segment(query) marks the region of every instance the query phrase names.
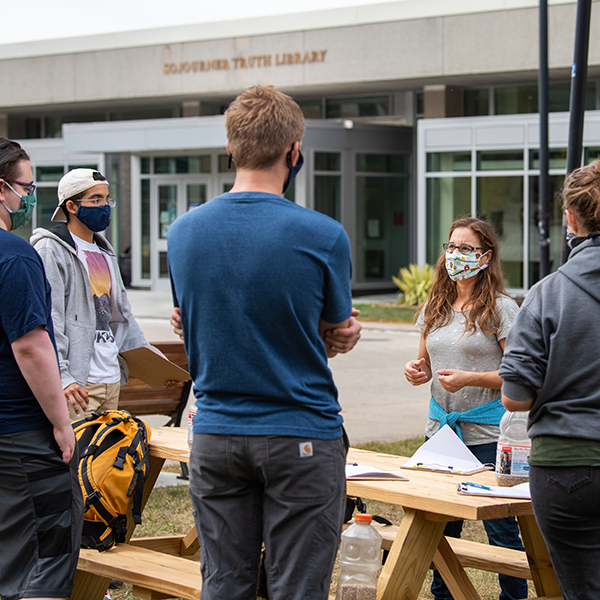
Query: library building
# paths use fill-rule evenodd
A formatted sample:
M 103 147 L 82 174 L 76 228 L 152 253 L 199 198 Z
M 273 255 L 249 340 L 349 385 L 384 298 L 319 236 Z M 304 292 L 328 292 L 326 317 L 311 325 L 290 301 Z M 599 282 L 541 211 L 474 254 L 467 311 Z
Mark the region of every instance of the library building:
M 306 116 L 306 132 L 302 144 L 306 163 L 286 195 L 288 200 L 339 220 L 350 237 L 353 255 L 353 293 L 395 290 L 390 277 L 411 263 L 436 263 L 454 218 L 470 214 L 488 219 L 499 233 L 503 266 L 511 292 L 524 293 L 539 279 L 538 215 L 539 127 L 537 92 L 538 46 L 538 0 L 401 0 L 389 3 L 215 23 L 208 23 L 32 42 L 0 44 L 0 78 L 5 82 L 0 100 L 0 135 L 18 140 L 31 156 L 39 201 L 29 229 L 18 230 L 27 239 L 33 227 L 48 227 L 56 204 L 58 180 L 71 168 L 84 166 L 100 169 L 109 179 L 117 204 L 107 236 L 117 251 L 127 283 L 137 288 L 168 289 L 166 234 L 174 218 L 231 188 L 236 172 L 228 167 L 223 111 L 241 90 L 256 84 L 271 84 L 295 98 Z M 576 0 L 549 0 L 551 242 L 551 270 L 559 267 L 562 238 L 561 188 L 566 168 L 570 87 L 576 12 Z M 600 3 L 593 1 L 582 163 L 600 156 L 600 37 Z

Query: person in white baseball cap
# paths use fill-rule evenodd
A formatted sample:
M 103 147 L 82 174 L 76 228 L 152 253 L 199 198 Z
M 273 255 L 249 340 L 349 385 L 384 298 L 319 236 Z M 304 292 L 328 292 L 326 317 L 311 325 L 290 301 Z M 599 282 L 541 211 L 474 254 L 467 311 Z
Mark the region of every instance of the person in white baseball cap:
M 58 205 L 51 219 L 59 224 L 49 230 L 39 228 L 34 230 L 31 241 L 43 260 L 47 277 L 52 287 L 52 310 L 63 389 L 69 405 L 72 420 L 99 410 L 117 409 L 121 384 L 127 381 L 126 365 L 119 360 L 119 351 L 149 345 L 132 314 L 113 248 L 100 233 L 108 227 L 115 202 L 109 195 L 109 183 L 99 171 L 80 167 L 69 172 L 60 180 L 58 188 Z

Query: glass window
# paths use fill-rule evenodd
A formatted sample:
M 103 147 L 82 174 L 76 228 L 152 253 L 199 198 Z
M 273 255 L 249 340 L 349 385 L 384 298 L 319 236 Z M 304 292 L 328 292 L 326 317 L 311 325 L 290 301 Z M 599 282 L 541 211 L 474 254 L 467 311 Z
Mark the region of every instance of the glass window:
M 445 177 L 441 178 L 427 178 L 427 261 L 431 266 L 436 264 L 438 257 L 442 251 L 442 244 L 448 241 L 448 233 L 451 225 L 457 218 L 471 215 L 471 177 Z
M 51 221 L 51 217 L 58 204 L 58 187 L 38 187 L 36 190 L 37 205 L 36 206 L 36 214 L 37 218 L 36 223 L 36 227 L 41 227 L 47 229 L 52 227 L 56 224 Z
M 584 149 L 584 164 L 587 165 L 595 160 L 600 159 L 600 147 L 588 147 Z
M 235 162 L 232 160 L 231 164 L 231 168 L 229 168 L 229 156 L 226 154 L 219 154 L 218 157 L 218 172 L 221 173 L 235 172 L 236 168 Z
M 558 149 L 549 149 L 549 169 L 565 169 L 567 162 L 567 148 L 560 148 Z M 529 151 L 529 169 L 539 169 L 540 167 L 539 149 L 533 149 Z
M 549 193 L 551 198 L 550 215 L 550 271 L 554 273 L 561 264 L 562 244 L 563 235 L 562 226 L 563 211 L 562 206 L 561 191 L 564 180 L 564 175 L 549 176 Z M 529 287 L 539 280 L 540 274 L 540 251 L 538 223 L 539 219 L 539 177 L 530 175 L 529 180 L 529 270 Z
M 538 111 L 537 92 L 537 86 L 521 86 L 517 87 L 503 87 L 494 89 L 494 96 L 495 114 L 499 115 L 506 114 L 515 114 L 534 113 Z
M 181 116 L 181 110 L 177 107 L 172 108 L 163 108 L 142 110 L 138 109 L 127 111 L 111 111 L 109 115 L 109 120 L 113 121 L 130 120 L 142 120 L 174 118 L 177 118 Z
M 477 216 L 490 222 L 493 226 L 500 240 L 500 256 L 508 288 L 522 288 L 524 284 L 523 277 L 523 245 L 524 241 L 523 228 L 523 176 L 490 177 L 477 177 Z
M 67 171 L 72 171 L 70 170 L 82 168 L 89 169 L 98 170 L 98 165 L 96 164 L 76 164 L 74 165 L 68 165 Z
M 151 165 L 150 158 L 148 157 L 142 157 L 141 160 L 141 173 L 144 174 L 150 174 L 150 169 Z
M 447 152 L 427 153 L 427 172 L 444 172 L 467 171 L 471 171 L 471 151 L 467 152 Z
M 570 107 L 570 83 L 565 83 L 563 84 L 551 84 L 549 87 L 549 112 L 568 112 Z M 587 82 L 585 105 L 585 110 L 595 110 L 596 106 L 596 82 Z
M 40 183 L 43 182 L 55 182 L 60 180 L 64 174 L 64 169 L 62 165 L 60 166 L 40 166 L 36 167 L 36 182 Z
M 356 154 L 356 171 L 361 172 L 396 173 L 408 173 L 409 156 L 405 155 L 367 154 Z
M 390 103 L 388 95 L 383 97 L 359 98 L 333 99 L 326 102 L 326 118 L 343 118 L 362 117 L 385 116 L 390 115 Z
M 464 95 L 464 112 L 465 116 L 484 116 L 489 115 L 489 103 L 490 91 L 488 87 L 483 89 L 475 89 L 465 90 Z
M 183 157 L 154 157 L 154 174 L 160 174 L 211 173 L 211 156 L 185 156 Z
M 306 119 L 323 119 L 322 110 L 322 102 L 319 100 L 315 100 L 313 101 L 299 101 L 297 102 L 304 115 Z
M 187 196 L 187 210 L 190 210 L 206 202 L 207 198 L 206 184 L 189 184 L 186 186 Z
M 166 239 L 169 227 L 177 216 L 177 185 L 175 184 L 158 185 L 159 238 Z
M 315 152 L 315 171 L 341 171 L 341 157 L 340 153 L 319 152 Z
M 397 275 L 399 268 L 407 266 L 409 241 L 408 224 L 408 177 L 388 176 L 357 176 L 356 181 L 357 221 L 356 230 L 356 281 L 361 282 L 390 281 L 392 275 Z
M 315 203 L 314 207 L 316 211 L 320 212 L 340 222 L 341 177 L 338 175 L 315 175 L 315 183 L 314 198 Z
M 522 170 L 524 167 L 524 157 L 523 150 L 497 150 L 493 151 L 481 151 L 477 152 L 477 169 L 481 171 L 500 170 Z
M 162 251 L 159 254 L 159 278 L 168 278 L 169 276 L 167 253 L 168 252 Z
M 143 279 L 149 279 L 151 276 L 151 251 L 150 228 L 150 180 L 144 178 L 141 182 L 141 270 L 141 275 Z

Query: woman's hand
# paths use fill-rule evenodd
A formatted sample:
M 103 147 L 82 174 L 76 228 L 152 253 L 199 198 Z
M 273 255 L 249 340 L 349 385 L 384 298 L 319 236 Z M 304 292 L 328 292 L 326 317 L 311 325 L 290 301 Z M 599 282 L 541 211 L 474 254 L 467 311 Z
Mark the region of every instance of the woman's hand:
M 425 358 L 419 358 L 421 359 L 408 361 L 404 367 L 404 373 L 405 377 L 410 384 L 416 386 L 426 383 L 430 378 L 427 367 Z
M 437 371 L 439 381 L 442 387 L 447 391 L 451 393 L 455 393 L 465 387 L 470 385 L 469 372 L 451 369 L 443 369 Z

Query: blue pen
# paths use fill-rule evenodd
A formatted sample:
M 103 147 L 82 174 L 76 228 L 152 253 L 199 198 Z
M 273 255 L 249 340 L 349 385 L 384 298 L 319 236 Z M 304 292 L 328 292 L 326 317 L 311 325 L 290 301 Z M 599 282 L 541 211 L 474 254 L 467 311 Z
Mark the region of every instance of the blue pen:
M 462 485 L 464 485 L 482 489 L 489 491 L 491 491 L 491 488 L 488 486 L 483 485 L 470 482 L 463 482 Z

